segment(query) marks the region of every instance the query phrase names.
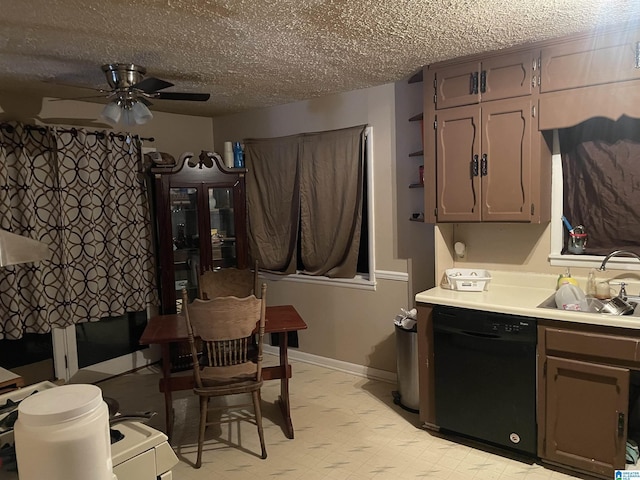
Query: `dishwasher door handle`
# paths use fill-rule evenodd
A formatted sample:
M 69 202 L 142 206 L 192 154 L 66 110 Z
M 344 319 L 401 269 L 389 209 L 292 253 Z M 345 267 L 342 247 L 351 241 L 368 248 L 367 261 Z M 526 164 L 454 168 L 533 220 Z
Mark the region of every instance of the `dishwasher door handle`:
M 480 338 L 493 339 L 497 339 L 502 338 L 502 335 L 495 333 L 485 332 L 487 333 L 471 330 L 467 330 L 462 327 L 451 326 L 445 322 L 440 324 L 435 324 L 433 328 L 434 333 L 437 333 L 454 336 L 468 336 Z
M 471 331 L 461 330 L 460 333 L 461 334 L 474 337 L 486 339 L 497 339 L 501 338 L 501 336 L 497 334 L 487 333 L 475 332 Z

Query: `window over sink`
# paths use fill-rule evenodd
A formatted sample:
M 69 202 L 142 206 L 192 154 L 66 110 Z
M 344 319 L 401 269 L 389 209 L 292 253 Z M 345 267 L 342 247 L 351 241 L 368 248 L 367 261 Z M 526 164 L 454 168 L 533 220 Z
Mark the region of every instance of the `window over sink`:
M 552 187 L 551 265 L 566 266 L 598 267 L 606 254 L 619 249 L 640 253 L 640 120 L 622 116 L 618 121 L 595 117 L 576 126 L 554 132 L 554 143 Z M 568 251 L 568 227 L 564 226 L 561 219 L 564 214 L 572 226 L 583 225 L 588 237 L 585 254 L 576 255 Z M 617 257 L 611 267 L 617 269 L 640 270 L 640 263 L 634 258 Z

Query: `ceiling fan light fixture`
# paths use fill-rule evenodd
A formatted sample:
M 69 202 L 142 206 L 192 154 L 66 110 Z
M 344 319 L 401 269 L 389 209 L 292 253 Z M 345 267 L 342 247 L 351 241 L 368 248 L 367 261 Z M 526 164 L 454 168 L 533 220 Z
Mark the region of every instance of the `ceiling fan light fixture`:
M 145 124 L 153 118 L 153 114 L 145 104 L 136 99 L 124 98 L 117 98 L 106 105 L 101 113 L 101 117 L 114 125 L 121 121 L 125 126 L 132 126 Z
M 132 111 L 130 107 L 124 106 L 122 108 L 122 115 L 121 119 L 123 124 L 126 126 L 135 126 L 136 122 Z
M 148 122 L 153 118 L 153 114 L 145 104 L 139 101 L 135 101 L 132 105 L 131 110 L 135 123 L 140 125 Z
M 100 115 L 104 119 L 110 123 L 114 125 L 118 123 L 121 117 L 122 111 L 121 106 L 118 101 L 112 101 L 105 106 Z

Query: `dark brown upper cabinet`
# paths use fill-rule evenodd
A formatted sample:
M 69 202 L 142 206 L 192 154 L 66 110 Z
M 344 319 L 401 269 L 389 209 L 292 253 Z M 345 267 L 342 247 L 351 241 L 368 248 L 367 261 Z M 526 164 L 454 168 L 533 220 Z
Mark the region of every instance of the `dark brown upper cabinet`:
M 540 91 L 544 93 L 612 83 L 640 79 L 640 32 L 636 30 L 622 30 L 612 33 L 588 37 L 551 45 L 541 49 L 541 84 Z
M 435 89 L 435 96 L 434 101 L 437 109 L 441 109 L 515 97 L 530 95 L 537 84 L 538 51 L 524 51 L 506 55 L 500 55 L 454 65 L 436 68 L 434 85 Z
M 436 127 L 436 201 L 435 216 L 437 222 L 477 222 L 481 221 L 538 223 L 549 219 L 548 201 L 550 182 L 550 153 L 540 140 L 542 135 L 533 127 L 532 101 L 528 98 L 519 98 L 437 111 Z
M 248 253 L 245 172 L 244 168 L 227 168 L 218 155 L 211 152 L 202 152 L 199 157 L 189 153 L 183 155 L 174 168 L 152 168 L 156 218 L 159 278 L 162 310 L 164 314 L 177 312 L 176 302 L 180 297 L 180 292 L 183 287 L 187 288 L 191 300 L 197 296 L 199 275 L 206 269 L 231 267 L 248 268 Z

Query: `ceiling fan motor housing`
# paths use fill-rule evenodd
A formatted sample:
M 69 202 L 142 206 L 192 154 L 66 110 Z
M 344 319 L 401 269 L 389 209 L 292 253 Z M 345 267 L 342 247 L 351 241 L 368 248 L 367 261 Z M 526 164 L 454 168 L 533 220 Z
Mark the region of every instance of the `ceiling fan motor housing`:
M 102 66 L 102 70 L 105 72 L 109 86 L 113 89 L 127 89 L 142 81 L 146 72 L 146 68 L 133 64 L 116 63 L 112 64 L 106 64 Z

